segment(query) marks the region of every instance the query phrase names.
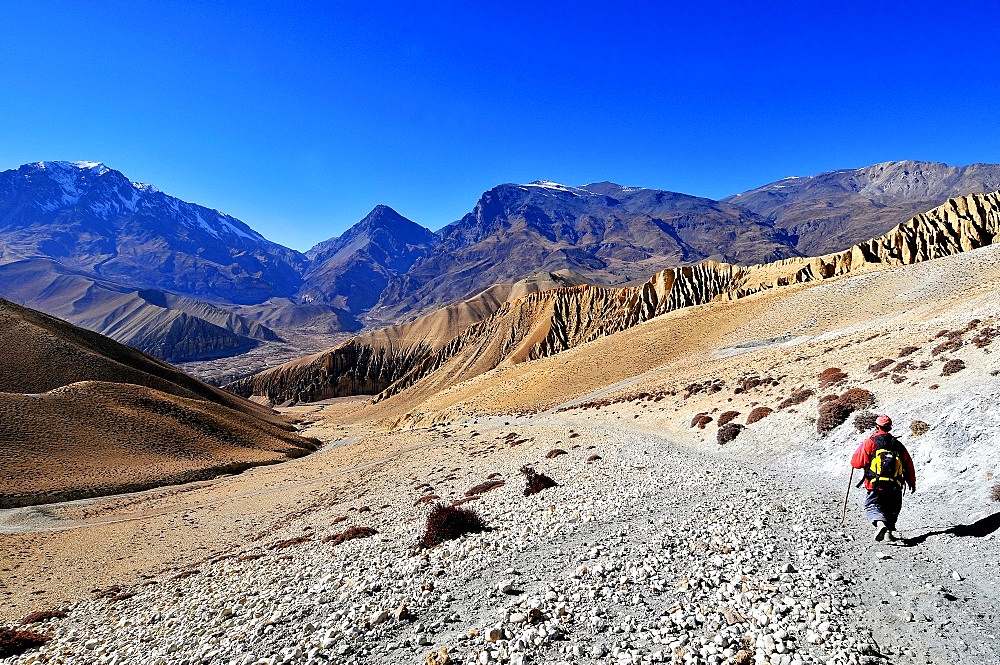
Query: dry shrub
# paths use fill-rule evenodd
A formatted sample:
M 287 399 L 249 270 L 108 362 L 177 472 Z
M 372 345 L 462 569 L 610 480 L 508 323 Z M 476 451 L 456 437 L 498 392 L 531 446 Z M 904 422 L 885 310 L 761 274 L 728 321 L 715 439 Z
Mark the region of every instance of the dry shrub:
M 0 658 L 5 658 L 22 654 L 30 649 L 36 648 L 41 646 L 48 642 L 51 638 L 45 635 L 32 631 L 24 630 L 20 630 L 13 628 L 0 628 Z
M 855 429 L 860 433 L 871 431 L 876 427 L 877 414 L 870 411 L 863 411 L 856 414 L 853 421 Z
M 708 423 L 712 422 L 713 418 L 706 413 L 698 413 L 692 420 L 690 426 L 693 427 L 697 426 L 700 429 L 704 429 Z
M 996 337 L 1000 337 L 1000 327 L 992 326 L 980 330 L 979 333 L 970 340 L 977 348 L 984 349 L 992 344 Z
M 930 428 L 926 422 L 919 420 L 913 420 L 910 424 L 910 429 L 911 433 L 915 436 L 920 436 L 928 432 Z
M 589 456 L 586 461 L 586 462 L 590 463 L 591 462 L 595 462 L 600 460 L 603 458 L 600 456 L 595 454 L 590 456 Z
M 741 414 L 740 412 L 732 410 L 726 411 L 721 414 L 718 419 L 718 425 L 720 428 L 724 426 L 732 421 Z
M 39 622 L 53 618 L 63 618 L 68 616 L 66 613 L 60 610 L 44 610 L 34 612 L 27 615 L 20 620 L 20 625 L 26 625 Z
M 946 376 L 952 375 L 965 369 L 966 365 L 961 359 L 951 359 L 944 364 L 941 375 Z
M 270 549 L 284 549 L 304 543 L 311 539 L 307 536 L 300 536 L 294 538 L 282 541 L 279 541 L 271 545 Z
M 529 496 L 540 492 L 548 488 L 555 487 L 559 484 L 550 477 L 537 472 L 530 466 L 524 466 L 519 471 L 526 476 L 526 486 L 524 492 L 524 496 Z
M 505 481 L 498 479 L 493 479 L 473 486 L 465 492 L 466 496 L 478 495 L 503 486 L 505 485 Z
M 990 491 L 990 497 L 993 502 L 1000 502 L 1000 482 L 993 485 Z
M 547 459 L 551 459 L 561 455 L 569 454 L 565 450 L 556 448 L 558 449 L 553 449 L 548 452 L 545 456 Z
M 176 581 L 182 580 L 197 574 L 200 574 L 201 571 L 197 569 L 190 570 L 184 571 L 173 577 L 172 579 Z
M 847 378 L 847 374 L 843 372 L 840 368 L 834 367 L 830 367 L 819 374 L 819 385 L 821 389 L 830 387 L 838 384 L 842 382 Z
M 847 405 L 854 411 L 869 409 L 873 407 L 875 403 L 872 393 L 867 390 L 858 388 L 851 388 L 838 398 Z
M 826 434 L 847 421 L 851 414 L 858 410 L 871 408 L 874 404 L 874 398 L 868 390 L 853 388 L 838 396 L 833 396 L 833 399 L 824 399 L 819 406 L 819 415 L 817 421 L 817 429 L 820 434 Z
M 336 524 L 345 521 L 350 518 L 346 515 L 336 517 L 331 523 Z
M 377 531 L 370 527 L 366 527 L 352 526 L 344 531 L 324 537 L 322 543 L 331 543 L 335 546 L 351 540 L 365 538 L 375 535 Z
M 880 372 L 885 369 L 891 365 L 893 365 L 895 361 L 891 359 L 884 359 L 875 363 L 869 367 L 869 371 L 876 373 Z
M 777 406 L 779 410 L 803 403 L 815 394 L 811 389 L 805 389 L 794 392 Z
M 430 548 L 468 533 L 478 533 L 486 530 L 486 525 L 482 518 L 472 509 L 444 504 L 436 504 L 428 515 L 424 532 L 418 544 L 422 548 Z
M 919 347 L 915 346 L 907 346 L 900 349 L 897 357 L 902 358 L 911 355 L 916 352 L 919 351 Z
M 720 427 L 717 433 L 717 440 L 720 445 L 723 445 L 732 441 L 737 438 L 744 428 L 744 426 L 740 424 L 731 422 L 721 427 Z
M 902 360 L 895 365 L 891 370 L 892 373 L 897 373 L 901 374 L 911 370 L 915 367 L 911 360 Z
M 100 599 L 107 599 L 122 593 L 122 587 L 119 585 L 114 585 L 103 590 L 99 589 L 95 589 L 91 591 L 95 598 Z
M 761 406 L 753 409 L 749 414 L 746 421 L 747 425 L 753 424 L 772 414 L 774 410 L 765 406 Z

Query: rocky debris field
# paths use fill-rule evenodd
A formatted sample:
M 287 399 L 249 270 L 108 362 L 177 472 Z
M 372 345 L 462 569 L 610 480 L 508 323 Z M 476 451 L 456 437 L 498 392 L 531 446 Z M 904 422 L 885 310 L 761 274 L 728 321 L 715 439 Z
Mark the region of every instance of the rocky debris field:
M 523 439 L 499 439 L 507 449 L 503 456 L 472 455 L 484 481 L 491 472 L 506 481 L 464 504 L 482 516 L 490 528 L 424 551 L 415 549 L 433 491 L 443 495 L 450 465 L 398 470 L 395 490 L 369 500 L 387 505 L 354 513 L 350 521 L 322 525 L 323 533 L 345 532 L 352 526 L 375 529 L 340 543 L 326 542 L 297 521 L 298 537 L 274 537 L 131 587 L 101 590 L 94 598 L 63 608 L 69 614 L 29 626 L 53 639 L 42 647 L 0 662 L 197 664 L 362 663 L 612 663 L 792 664 L 797 663 L 1000 663 L 996 640 L 997 593 L 989 562 L 997 561 L 998 544 L 989 528 L 973 534 L 921 526 L 926 517 L 913 510 L 901 519 L 903 543 L 871 543 L 871 531 L 853 497 L 846 525 L 841 526 L 842 483 L 761 461 L 720 458 L 717 453 L 680 447 L 652 434 L 574 423 L 579 434 L 560 446 L 568 452 L 545 459 L 557 432 L 567 437 L 565 424 L 525 420 L 514 424 Z M 519 468 L 528 462 L 560 484 L 528 497 Z M 449 430 L 452 441 L 482 441 L 499 432 L 499 423 L 478 423 L 476 432 Z

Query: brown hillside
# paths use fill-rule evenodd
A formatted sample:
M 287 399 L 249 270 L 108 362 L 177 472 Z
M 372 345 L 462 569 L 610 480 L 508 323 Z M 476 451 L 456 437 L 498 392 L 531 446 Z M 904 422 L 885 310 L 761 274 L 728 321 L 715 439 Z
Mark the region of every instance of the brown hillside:
M 529 294 L 502 306 L 488 318 L 474 324 L 439 348 L 423 340 L 378 338 L 377 334 L 356 338 L 331 351 L 269 370 L 227 387 L 240 395 L 265 395 L 274 402 L 315 400 L 329 397 L 380 392 L 377 399 L 385 399 L 421 381 L 421 394 L 436 392 L 506 364 L 547 357 L 634 326 L 671 311 L 717 301 L 734 300 L 782 286 L 816 283 L 832 278 L 926 261 L 992 244 L 1000 231 L 1000 192 L 951 199 L 947 203 L 897 226 L 890 232 L 840 252 L 812 258 L 795 258 L 746 267 L 710 262 L 662 271 L 640 286 L 619 289 L 588 285 Z
M 40 313 L 0 300 L 0 403 L 0 508 L 123 492 L 197 479 L 300 456 L 316 448 L 314 444 L 295 435 L 288 421 L 273 412 L 197 381 L 168 365 L 111 340 Z

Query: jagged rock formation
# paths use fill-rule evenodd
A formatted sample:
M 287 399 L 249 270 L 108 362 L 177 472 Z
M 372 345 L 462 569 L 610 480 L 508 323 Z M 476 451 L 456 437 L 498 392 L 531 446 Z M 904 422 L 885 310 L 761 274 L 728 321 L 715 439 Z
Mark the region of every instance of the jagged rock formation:
M 508 363 L 517 363 L 548 356 L 639 324 L 667 312 L 714 301 L 737 299 L 777 287 L 818 282 L 835 277 L 927 261 L 992 244 L 1000 233 L 1000 191 L 989 194 L 960 197 L 897 226 L 894 230 L 844 251 L 813 258 L 793 258 L 748 267 L 711 262 L 660 271 L 641 286 L 622 288 L 584 285 L 533 293 L 501 305 L 490 317 L 473 324 L 448 341 L 437 346 L 394 335 L 360 337 L 323 354 L 275 368 L 226 387 L 243 396 L 264 395 L 276 402 L 348 395 L 353 386 L 380 390 L 375 401 L 386 399 L 419 382 L 428 382 L 441 389 Z

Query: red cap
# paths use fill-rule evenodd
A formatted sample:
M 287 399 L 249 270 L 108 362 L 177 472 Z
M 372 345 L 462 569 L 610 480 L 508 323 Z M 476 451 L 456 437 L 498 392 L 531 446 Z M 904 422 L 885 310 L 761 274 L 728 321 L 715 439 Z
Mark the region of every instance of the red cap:
M 888 416 L 883 414 L 877 417 L 876 421 L 876 425 L 883 429 L 887 429 L 891 428 L 892 424 L 892 419 Z

